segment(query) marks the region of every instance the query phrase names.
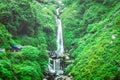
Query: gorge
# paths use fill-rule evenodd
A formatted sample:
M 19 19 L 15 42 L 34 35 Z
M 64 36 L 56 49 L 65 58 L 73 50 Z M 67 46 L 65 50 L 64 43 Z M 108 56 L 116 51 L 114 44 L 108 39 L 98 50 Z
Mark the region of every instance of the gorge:
M 0 80 L 58 80 L 120 80 L 120 40 L 120 0 L 0 0 Z

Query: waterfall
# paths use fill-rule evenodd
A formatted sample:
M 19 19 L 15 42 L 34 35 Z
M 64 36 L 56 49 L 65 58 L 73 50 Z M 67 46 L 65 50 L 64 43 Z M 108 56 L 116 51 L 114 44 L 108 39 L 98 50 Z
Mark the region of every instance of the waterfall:
M 57 50 L 55 52 L 56 55 L 55 56 L 53 52 L 53 56 L 52 53 L 49 59 L 49 63 L 48 66 L 49 72 L 53 74 L 54 73 L 57 75 L 63 74 L 62 65 L 61 66 L 61 61 L 60 57 L 63 57 L 64 48 L 63 47 L 63 42 L 62 29 L 62 25 L 61 20 L 57 17 L 59 17 L 59 8 L 57 8 L 56 11 L 56 16 L 55 16 L 58 29 L 57 32 L 57 42 L 56 40 L 57 44 Z M 51 52 L 50 50 L 49 52 Z
M 65 65 L 64 67 L 65 63 L 64 58 L 65 58 L 64 49 L 63 42 L 62 27 L 62 23 L 60 19 L 59 18 L 59 8 L 57 8 L 56 11 L 56 16 L 55 17 L 58 29 L 57 30 L 57 41 L 56 39 L 57 45 L 57 50 L 55 51 L 48 51 L 50 57 L 49 58 L 48 71 L 47 70 L 48 76 L 45 76 L 47 77 L 43 80 L 72 80 L 64 77 L 66 77 L 64 74 L 64 70 L 63 72 Z
M 60 19 L 59 18 L 59 8 L 57 8 L 56 11 L 57 15 L 56 13 L 56 21 L 58 29 L 57 32 L 57 50 L 56 51 L 57 57 L 62 57 L 63 55 L 64 49 L 63 45 L 63 41 L 62 28 L 62 23 Z

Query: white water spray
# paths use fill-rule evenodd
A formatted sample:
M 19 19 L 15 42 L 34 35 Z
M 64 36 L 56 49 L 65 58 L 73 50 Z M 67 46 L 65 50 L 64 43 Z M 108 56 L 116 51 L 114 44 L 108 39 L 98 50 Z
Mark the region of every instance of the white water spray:
M 57 24 L 58 28 L 57 33 L 57 50 L 56 51 L 57 57 L 62 57 L 63 55 L 64 49 L 63 45 L 63 41 L 62 28 L 62 23 L 60 19 L 58 18 L 59 14 L 59 8 L 57 8 L 56 11 L 57 12 L 56 19 Z

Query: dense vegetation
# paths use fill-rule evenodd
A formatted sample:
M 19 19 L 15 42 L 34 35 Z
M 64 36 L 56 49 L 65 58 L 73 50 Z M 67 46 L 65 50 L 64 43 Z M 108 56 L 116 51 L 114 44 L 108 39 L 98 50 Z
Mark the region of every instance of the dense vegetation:
M 0 49 L 4 49 L 7 51 L 3 52 L 0 51 L 0 80 L 42 80 L 43 74 L 43 73 L 47 68 L 48 61 L 48 57 L 47 50 L 55 50 L 56 48 L 56 39 L 55 41 L 56 35 L 55 37 L 56 29 L 56 25 L 54 17 L 55 11 L 55 5 L 50 5 L 54 3 L 50 2 L 47 2 L 47 0 L 44 1 L 44 0 L 37 1 L 33 0 L 1 0 L 0 3 Z M 11 45 L 21 45 L 23 46 L 21 51 L 17 52 L 13 52 L 12 49 Z
M 42 80 L 44 70 L 46 69 L 48 61 L 47 63 L 47 60 L 48 58 L 46 53 L 37 49 L 36 47 L 28 46 L 24 46 L 21 52 L 13 52 L 5 54 L 4 52 L 4 54 L 0 54 L 0 70 L 1 68 L 0 73 L 0 80 L 34 80 L 34 79 L 38 80 Z
M 67 49 L 68 49 L 71 55 L 75 60 L 74 63 L 68 66 L 66 72 L 73 74 L 74 80 L 119 80 L 120 78 L 120 68 L 119 70 L 120 64 L 120 50 L 119 52 L 120 46 L 120 4 L 119 0 L 75 0 L 77 1 L 69 0 L 64 0 L 65 4 L 65 7 L 61 16 L 63 22 L 64 34 L 64 40 L 66 48 Z
M 44 76 L 43 73 L 47 69 L 48 61 L 48 57 L 47 50 L 56 50 L 56 31 L 55 12 L 55 8 L 59 5 L 61 10 L 60 18 L 61 18 L 63 26 L 63 31 L 65 50 L 68 50 L 70 55 L 75 61 L 66 68 L 65 72 L 72 74 L 74 80 L 120 80 L 120 50 L 119 52 L 120 46 L 120 0 L 62 0 L 64 4 L 60 5 L 54 0 L 1 0 L 0 3 L 0 49 L 5 49 L 6 51 L 0 52 L 0 80 L 42 80 Z M 21 45 L 23 46 L 21 50 L 17 52 L 13 52 L 11 45 Z

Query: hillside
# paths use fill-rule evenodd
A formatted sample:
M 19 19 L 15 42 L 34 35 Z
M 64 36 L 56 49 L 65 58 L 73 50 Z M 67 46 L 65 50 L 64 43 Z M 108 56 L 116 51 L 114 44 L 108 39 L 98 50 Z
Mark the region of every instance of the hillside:
M 0 2 L 0 80 L 42 80 L 44 75 L 43 74 L 44 72 L 47 68 L 48 61 L 48 57 L 47 50 L 55 50 L 56 48 L 56 39 L 55 41 L 56 35 L 56 23 L 54 18 L 55 10 L 55 4 L 54 6 L 50 6 L 54 3 L 50 2 L 44 1 L 28 0 L 7 0 L 3 0 L 1 1 Z M 16 52 L 16 46 L 17 48 L 21 47 L 23 45 L 22 50 Z
M 0 80 L 42 80 L 48 77 L 48 80 L 77 80 L 120 80 L 120 50 L 119 52 L 120 46 L 120 0 L 1 0 L 0 3 Z M 66 63 L 67 61 L 72 60 L 72 63 Z M 60 74 L 60 70 L 63 71 Z M 51 73 L 45 73 L 51 71 Z M 60 75 L 63 78 L 59 78 Z
M 120 51 L 119 52 L 120 46 L 120 4 L 119 0 L 80 0 L 74 1 L 64 0 L 64 1 L 66 5 L 64 7 L 62 15 L 61 13 L 61 18 L 63 22 L 64 34 L 64 40 L 66 49 L 68 49 L 70 54 L 73 59 L 75 59 L 74 63 L 69 65 L 66 70 L 66 72 L 73 74 L 74 80 L 119 80 L 120 78 L 120 72 L 119 68 L 120 60 L 120 55 L 119 57 Z

